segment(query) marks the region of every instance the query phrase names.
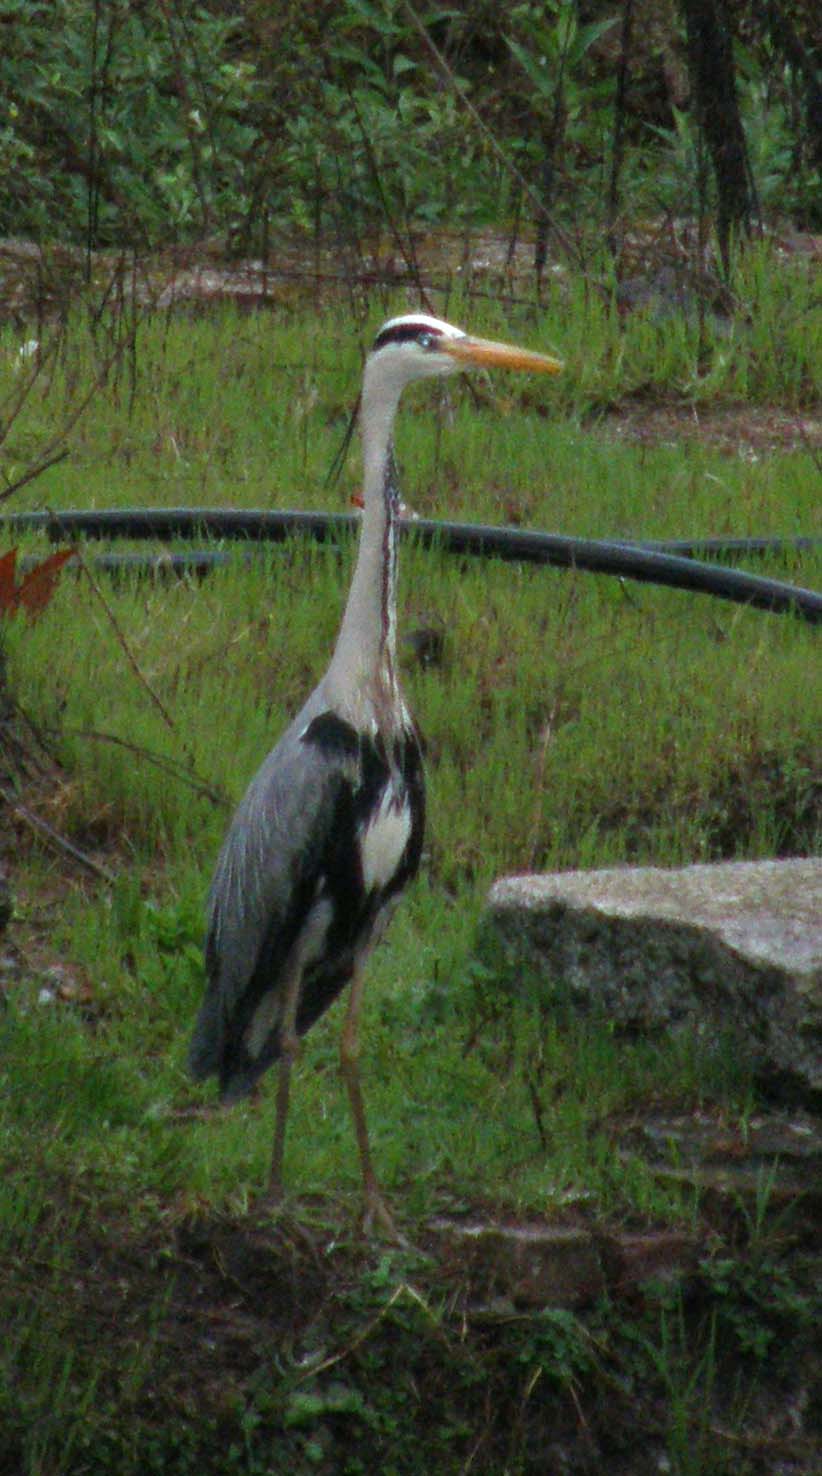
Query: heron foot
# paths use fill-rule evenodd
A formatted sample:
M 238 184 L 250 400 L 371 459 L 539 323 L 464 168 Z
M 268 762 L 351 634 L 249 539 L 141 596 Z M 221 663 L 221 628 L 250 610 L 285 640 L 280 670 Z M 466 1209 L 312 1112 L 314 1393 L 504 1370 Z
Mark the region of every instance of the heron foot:
M 278 1211 L 282 1211 L 285 1206 L 286 1195 L 283 1186 L 281 1182 L 271 1182 L 260 1197 L 260 1203 L 267 1209 Z
M 260 1191 L 255 1198 L 256 1206 L 263 1214 L 275 1221 L 289 1222 L 295 1218 L 294 1197 L 287 1193 L 282 1183 L 271 1180 L 267 1187 Z
M 263 1219 L 269 1221 L 271 1227 L 292 1240 L 301 1240 L 316 1258 L 322 1243 L 316 1232 L 309 1228 L 300 1212 L 300 1203 L 292 1196 L 285 1193 L 284 1188 L 280 1185 L 270 1187 L 257 1199 L 257 1205 Z
M 370 1186 L 365 1190 L 364 1203 L 361 1223 L 364 1234 L 370 1237 L 379 1236 L 404 1249 L 411 1249 L 410 1243 L 397 1226 L 393 1216 L 377 1186 Z

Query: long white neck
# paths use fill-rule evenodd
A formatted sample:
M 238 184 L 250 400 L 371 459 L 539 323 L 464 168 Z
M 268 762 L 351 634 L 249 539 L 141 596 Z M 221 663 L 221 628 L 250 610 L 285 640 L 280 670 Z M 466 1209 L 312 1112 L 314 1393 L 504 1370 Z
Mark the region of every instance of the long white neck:
M 364 466 L 363 507 L 358 556 L 346 606 L 326 682 L 337 705 L 355 721 L 364 721 L 375 713 L 381 721 L 386 721 L 385 705 L 394 706 L 397 694 L 395 670 L 397 490 L 393 475 L 391 432 L 402 385 L 391 378 L 374 381 L 366 363 L 361 406 L 361 422 Z

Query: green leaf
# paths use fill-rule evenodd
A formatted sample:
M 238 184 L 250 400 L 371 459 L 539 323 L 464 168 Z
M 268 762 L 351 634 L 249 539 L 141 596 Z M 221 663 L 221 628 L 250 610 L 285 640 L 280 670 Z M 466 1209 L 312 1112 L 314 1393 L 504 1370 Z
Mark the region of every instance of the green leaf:
M 512 38 L 506 37 L 507 44 L 515 57 L 539 93 L 547 99 L 552 99 L 555 88 L 555 83 L 553 75 L 544 58 L 538 60 L 532 56 L 517 42 Z

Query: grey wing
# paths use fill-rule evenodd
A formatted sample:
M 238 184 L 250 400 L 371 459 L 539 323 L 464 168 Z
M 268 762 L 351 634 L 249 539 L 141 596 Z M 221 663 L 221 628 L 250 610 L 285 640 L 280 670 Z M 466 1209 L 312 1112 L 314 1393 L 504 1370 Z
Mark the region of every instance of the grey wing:
M 264 948 L 267 956 L 265 991 L 276 991 L 278 983 L 277 961 L 282 968 L 314 897 L 319 870 L 334 823 L 340 789 L 352 776 L 347 761 L 301 741 L 302 734 L 322 705 L 316 692 L 262 764 L 238 807 L 222 847 L 209 894 L 206 957 L 208 984 L 191 1043 L 189 1065 L 197 1079 L 216 1073 L 223 1076 L 233 1031 L 262 994 L 258 965 Z

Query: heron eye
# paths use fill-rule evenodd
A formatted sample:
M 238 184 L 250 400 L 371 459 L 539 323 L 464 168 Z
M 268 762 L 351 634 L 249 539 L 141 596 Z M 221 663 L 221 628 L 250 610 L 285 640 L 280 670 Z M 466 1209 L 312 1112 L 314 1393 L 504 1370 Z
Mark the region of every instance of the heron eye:
M 430 349 L 433 345 L 434 341 L 433 334 L 426 332 L 421 332 L 418 336 L 417 340 L 420 347 L 426 350 Z

